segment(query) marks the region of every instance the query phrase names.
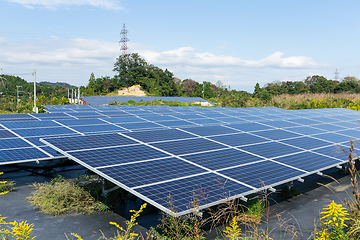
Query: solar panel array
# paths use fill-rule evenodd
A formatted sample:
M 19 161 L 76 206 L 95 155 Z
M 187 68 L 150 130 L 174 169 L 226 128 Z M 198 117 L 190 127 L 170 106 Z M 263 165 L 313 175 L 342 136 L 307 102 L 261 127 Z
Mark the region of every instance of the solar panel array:
M 35 143 L 41 137 L 41 144 L 47 144 L 57 151 L 72 159 L 162 210 L 169 212 L 169 195 L 180 215 L 189 212 L 189 204 L 195 196 L 201 209 L 222 202 L 226 193 L 232 198 L 239 198 L 266 188 L 271 188 L 347 162 L 347 156 L 340 154 L 339 147 L 348 148 L 348 140 L 360 138 L 358 127 L 359 112 L 346 109 L 319 109 L 290 111 L 276 108 L 245 108 L 241 109 L 186 107 L 148 106 L 139 107 L 129 106 L 47 106 L 50 112 L 49 117 L 54 114 L 55 120 L 37 122 L 37 126 L 12 123 L 5 124 L 0 122 L 4 129 L 25 139 L 31 138 Z M 42 115 L 36 115 L 40 119 L 44 119 Z M 19 130 L 19 125 L 26 126 Z

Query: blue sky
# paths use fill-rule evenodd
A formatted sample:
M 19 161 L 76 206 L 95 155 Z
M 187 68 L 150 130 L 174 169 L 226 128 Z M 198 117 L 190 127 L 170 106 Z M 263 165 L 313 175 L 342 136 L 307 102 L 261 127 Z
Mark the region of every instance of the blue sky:
M 234 89 L 252 92 L 257 81 L 262 86 L 269 82 L 290 80 L 295 81 L 303 80 L 308 76 L 317 74 L 333 80 L 335 70 L 338 69 L 340 77 L 353 76 L 360 78 L 359 45 L 360 34 L 359 1 L 305 0 L 272 0 L 255 0 L 251 1 L 233 0 L 216 1 L 210 0 L 184 0 L 180 1 L 158 0 L 151 1 L 139 0 L 127 1 L 109 0 L 0 0 L 0 66 L 2 74 L 18 75 L 29 81 L 34 80 L 30 73 L 36 68 L 38 81 L 65 82 L 78 86 L 87 84 L 92 71 L 96 77 L 114 75 L 113 66 L 116 58 L 120 53 L 119 41 L 121 28 L 125 22 L 128 32 L 129 52 L 137 52 L 150 63 L 163 69 L 167 68 L 177 77 L 181 79 L 191 78 L 199 82 L 206 81 L 214 83 L 219 80 Z

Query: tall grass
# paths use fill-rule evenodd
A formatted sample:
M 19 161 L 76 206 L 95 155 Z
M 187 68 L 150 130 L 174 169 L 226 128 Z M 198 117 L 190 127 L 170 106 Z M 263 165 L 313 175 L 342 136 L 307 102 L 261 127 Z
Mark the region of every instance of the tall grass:
M 272 97 L 269 101 L 256 98 L 251 98 L 244 102 L 244 107 L 276 107 L 290 110 L 301 109 L 331 108 L 347 108 L 355 110 L 360 110 L 360 94 L 338 93 L 340 94 L 326 93 L 307 93 L 303 94 L 295 94 L 297 95 L 284 94 Z

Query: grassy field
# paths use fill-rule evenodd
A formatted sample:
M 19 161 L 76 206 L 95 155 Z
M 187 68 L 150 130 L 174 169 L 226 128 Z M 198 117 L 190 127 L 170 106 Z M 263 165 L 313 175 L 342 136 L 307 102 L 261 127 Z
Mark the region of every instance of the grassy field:
M 245 107 L 276 107 L 290 110 L 301 109 L 331 108 L 346 108 L 356 110 L 360 110 L 360 94 L 349 94 L 345 93 L 335 94 L 330 93 L 312 94 L 309 93 L 305 94 L 300 94 L 294 95 L 284 94 L 272 97 L 270 101 L 263 100 L 256 98 L 250 98 L 243 103 Z

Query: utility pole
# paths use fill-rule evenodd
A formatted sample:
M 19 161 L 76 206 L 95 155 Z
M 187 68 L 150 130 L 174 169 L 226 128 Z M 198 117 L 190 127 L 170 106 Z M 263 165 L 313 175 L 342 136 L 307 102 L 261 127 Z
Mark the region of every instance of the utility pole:
M 78 105 L 80 105 L 80 88 L 78 88 Z
M 19 88 L 23 86 L 17 86 L 19 85 L 16 86 L 17 90 L 17 106 L 18 106 L 20 101 L 19 96 Z
M 203 89 L 202 94 L 203 92 L 203 99 L 204 97 L 204 93 L 205 81 L 203 83 Z
M 38 113 L 38 109 L 36 105 L 36 69 L 34 69 L 34 74 L 33 72 L 34 78 L 34 104 L 33 111 L 36 113 Z
M 72 89 L 71 102 L 72 104 L 73 102 L 73 98 L 74 96 L 73 93 L 74 95 L 73 91 L 74 93 L 73 88 Z

